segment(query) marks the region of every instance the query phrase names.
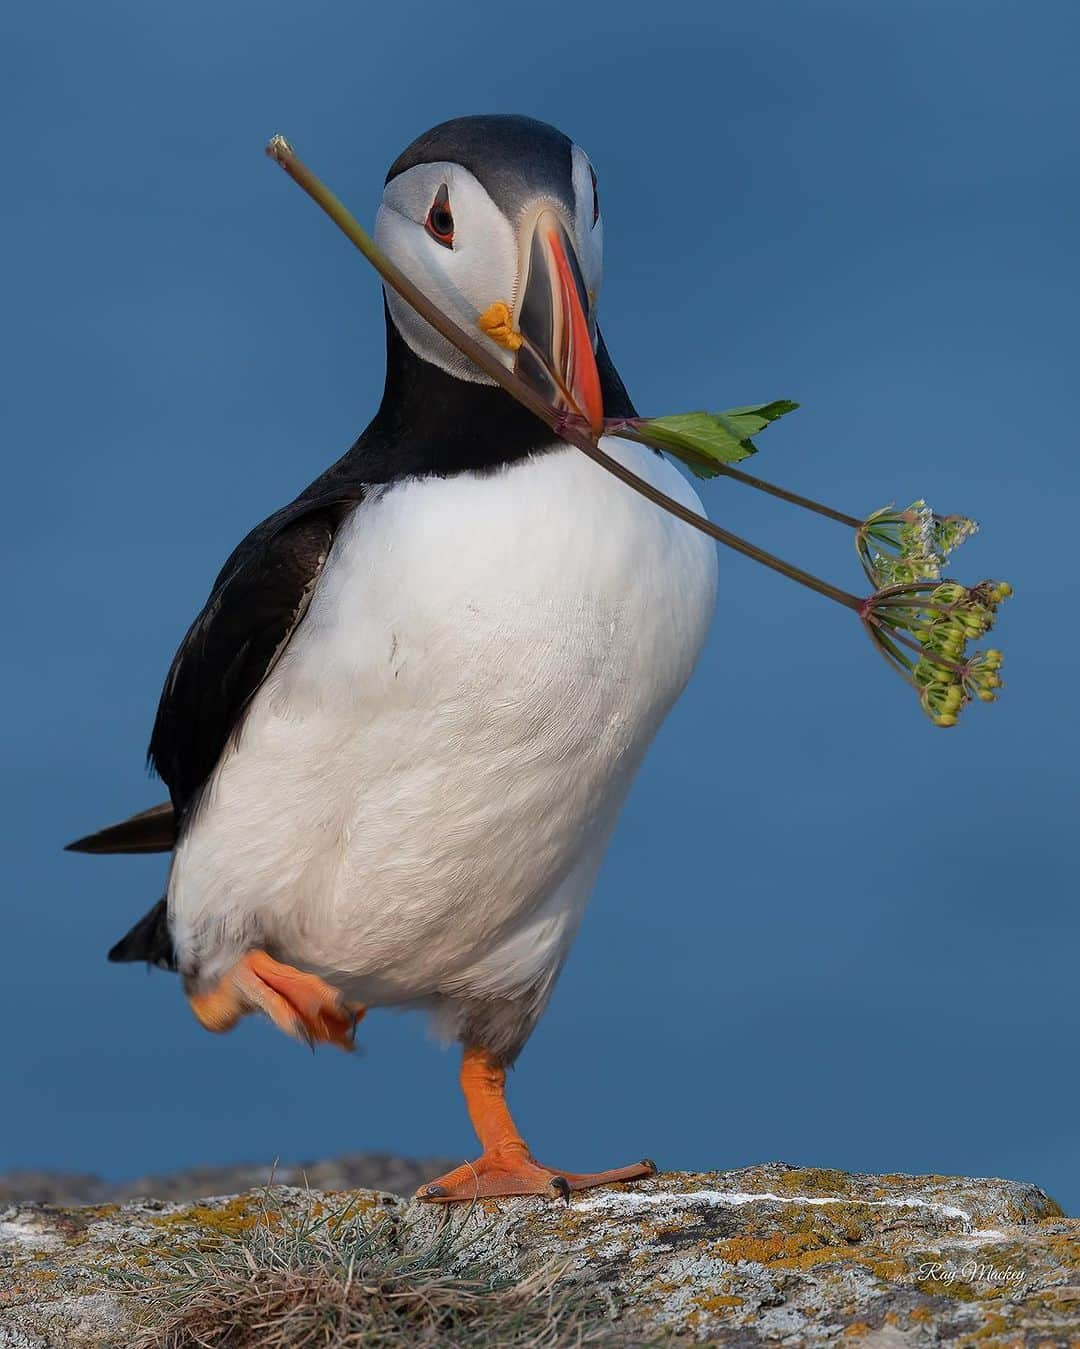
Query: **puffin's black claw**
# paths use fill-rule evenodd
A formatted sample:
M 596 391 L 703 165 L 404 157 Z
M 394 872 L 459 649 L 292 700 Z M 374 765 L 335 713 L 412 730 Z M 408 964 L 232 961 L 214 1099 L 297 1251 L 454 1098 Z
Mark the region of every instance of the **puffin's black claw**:
M 548 1183 L 548 1188 L 552 1193 L 552 1197 L 556 1199 L 563 1198 L 569 1207 L 571 1191 L 569 1183 L 565 1177 L 561 1176 L 554 1176 Z
M 436 1198 L 442 1198 L 446 1196 L 448 1192 L 444 1186 L 433 1182 L 424 1187 L 423 1193 L 425 1197 Z
M 649 1158 L 642 1158 L 640 1164 L 649 1169 L 650 1175 L 654 1175 L 658 1174 L 658 1168 L 655 1162 Z

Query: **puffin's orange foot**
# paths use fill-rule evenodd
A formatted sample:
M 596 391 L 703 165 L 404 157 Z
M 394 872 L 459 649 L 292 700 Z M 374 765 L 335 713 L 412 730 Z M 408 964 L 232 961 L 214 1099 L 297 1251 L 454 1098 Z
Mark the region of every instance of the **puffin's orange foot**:
M 196 1017 L 206 1029 L 217 1032 L 229 1031 L 244 1014 L 259 1010 L 264 1011 L 281 1030 L 314 1046 L 316 1042 L 331 1043 L 347 1050 L 352 1048 L 356 1025 L 366 1011 L 361 1005 L 347 1003 L 339 992 L 317 976 L 276 961 L 263 950 L 247 952 L 210 992 L 189 995 L 189 1000 Z
M 415 1197 L 431 1202 L 446 1203 L 495 1197 L 540 1194 L 569 1201 L 570 1193 L 608 1184 L 644 1179 L 656 1174 L 656 1165 L 649 1160 L 621 1168 L 597 1173 L 575 1173 L 552 1170 L 536 1162 L 527 1151 L 519 1147 L 490 1149 L 473 1163 L 463 1165 L 419 1188 Z

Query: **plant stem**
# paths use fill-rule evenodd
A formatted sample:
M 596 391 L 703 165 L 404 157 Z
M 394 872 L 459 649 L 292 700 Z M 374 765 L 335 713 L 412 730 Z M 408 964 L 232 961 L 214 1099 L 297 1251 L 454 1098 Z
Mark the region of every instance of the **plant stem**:
M 931 649 L 922 646 L 911 639 L 893 625 L 889 624 L 889 629 L 892 639 L 917 653 L 921 658 L 947 669 L 954 673 L 963 674 L 966 667 L 938 654 Z M 879 627 L 887 621 L 876 615 L 874 621 Z
M 955 604 L 943 604 L 928 600 L 914 600 L 906 602 L 898 598 L 888 598 L 875 603 L 874 608 L 879 611 L 890 610 L 900 611 L 909 610 L 913 615 L 925 610 L 949 614 L 960 612 L 960 606 Z
M 873 643 L 888 664 L 890 653 L 898 665 L 892 667 L 914 688 L 918 688 L 908 671 L 914 670 L 914 664 L 891 641 L 878 624 L 864 620 L 864 625 Z M 901 663 L 905 669 L 898 668 Z
M 785 501 L 799 506 L 855 529 L 861 528 L 864 522 L 860 519 L 834 509 L 824 504 L 778 486 L 734 467 L 709 460 L 708 465 L 710 472 L 725 476 Z M 634 420 L 614 419 L 605 427 L 610 434 L 662 449 L 663 445 L 649 437 L 647 427 L 637 424 Z
M 880 602 L 896 599 L 906 599 L 912 592 L 932 591 L 942 584 L 953 583 L 947 578 L 940 579 L 908 582 L 896 582 L 889 586 L 881 588 L 876 597 L 876 601 Z
M 439 333 L 505 391 L 554 430 L 559 438 L 573 445 L 634 490 L 688 524 L 730 548 L 851 609 L 858 611 L 865 601 L 761 549 L 688 508 L 645 481 L 601 449 L 594 439 L 563 417 L 493 353 L 441 311 L 376 245 L 340 200 L 298 159 L 288 141 L 278 134 L 267 143 L 266 152 L 324 210 L 387 283 Z
M 864 601 L 728 531 L 686 507 L 646 482 L 594 444 L 580 445 L 588 455 L 614 475 L 649 499 L 726 546 L 764 565 L 818 593 L 856 611 L 860 610 Z
M 834 509 L 824 504 L 788 490 L 728 465 L 718 466 L 721 474 L 785 501 L 799 506 L 855 529 L 861 528 L 862 521 L 846 513 Z

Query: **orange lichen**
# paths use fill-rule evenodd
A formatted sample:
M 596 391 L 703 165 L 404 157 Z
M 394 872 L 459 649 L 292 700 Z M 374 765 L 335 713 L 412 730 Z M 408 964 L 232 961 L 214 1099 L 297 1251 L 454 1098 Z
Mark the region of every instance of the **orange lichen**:
M 155 1226 L 168 1229 L 193 1228 L 204 1234 L 217 1238 L 235 1237 L 260 1225 L 275 1226 L 281 1222 L 281 1213 L 266 1209 L 250 1196 L 240 1195 L 219 1207 L 198 1204 L 150 1220 Z
M 745 1304 L 743 1297 L 721 1295 L 715 1296 L 699 1295 L 690 1299 L 700 1310 L 713 1314 L 722 1313 Z
M 869 1258 L 861 1258 L 848 1247 L 825 1246 L 818 1249 L 808 1250 L 801 1254 L 773 1262 L 777 1268 L 792 1269 L 807 1269 L 817 1265 L 839 1261 L 852 1261 L 871 1267 Z
M 778 1177 L 777 1188 L 787 1193 L 807 1194 L 817 1196 L 834 1195 L 838 1197 L 847 1197 L 851 1192 L 851 1178 L 849 1174 L 835 1169 L 805 1168 L 797 1168 Z
M 1011 1328 L 1005 1318 L 996 1314 L 987 1318 L 982 1327 L 972 1333 L 971 1338 L 976 1341 L 996 1337 L 1008 1332 Z
M 801 1270 L 823 1264 L 841 1261 L 859 1264 L 885 1282 L 894 1281 L 909 1273 L 907 1262 L 877 1246 L 856 1244 L 837 1246 L 834 1236 L 827 1231 L 812 1229 L 759 1237 L 746 1236 L 730 1238 L 716 1243 L 710 1248 L 712 1254 L 732 1263 L 743 1261 L 761 1264 L 780 1269 Z
M 975 1300 L 976 1294 L 969 1285 L 958 1279 L 948 1282 L 939 1279 L 929 1278 L 917 1278 L 913 1281 L 915 1287 L 921 1292 L 929 1295 L 954 1299 L 967 1302 Z
M 741 1236 L 721 1240 L 712 1247 L 712 1253 L 733 1264 L 743 1261 L 762 1264 L 769 1264 L 794 1257 L 823 1246 L 825 1241 L 814 1233 L 798 1232 L 793 1234 L 780 1234 L 764 1237 Z

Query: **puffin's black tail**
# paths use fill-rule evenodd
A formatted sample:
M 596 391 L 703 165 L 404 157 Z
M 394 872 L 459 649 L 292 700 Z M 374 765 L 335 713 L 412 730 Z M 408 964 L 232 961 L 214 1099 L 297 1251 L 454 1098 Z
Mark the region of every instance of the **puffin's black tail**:
M 168 970 L 176 970 L 175 952 L 168 925 L 166 899 L 162 898 L 107 954 L 110 962 L 146 962 Z
M 165 802 L 135 815 L 123 821 L 67 844 L 64 850 L 98 854 L 110 854 L 115 853 L 136 854 L 172 851 L 175 843 L 175 818 L 172 803 Z

